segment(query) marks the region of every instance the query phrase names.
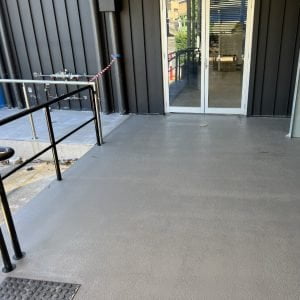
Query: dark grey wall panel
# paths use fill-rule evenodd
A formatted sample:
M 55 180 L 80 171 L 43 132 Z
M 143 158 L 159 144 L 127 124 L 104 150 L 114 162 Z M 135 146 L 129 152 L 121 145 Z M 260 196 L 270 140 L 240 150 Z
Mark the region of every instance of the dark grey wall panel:
M 124 55 L 124 59 L 127 87 L 127 92 L 129 108 L 130 112 L 145 113 L 164 113 L 163 88 L 162 72 L 161 49 L 160 12 L 160 0 L 154 0 L 150 1 L 144 0 L 122 0 L 122 11 L 120 17 Z
M 253 48 L 251 68 L 248 113 L 250 115 L 277 116 L 289 116 L 291 111 L 293 90 L 294 88 L 295 75 L 294 64 L 297 60 L 299 49 L 298 35 L 299 27 L 299 0 L 284 0 L 280 1 L 266 0 L 256 0 L 255 12 Z
M 128 107 L 130 112 L 134 113 L 138 113 L 137 106 L 136 90 L 135 87 L 136 85 L 134 69 L 134 59 L 133 54 L 132 37 L 132 33 L 130 13 L 129 0 L 124 0 L 122 10 L 120 14 L 121 29 L 122 33 L 123 47 L 123 56 L 127 59 L 124 59 L 124 67 L 126 76 L 125 81 L 126 79 L 126 88 L 128 100 Z
M 66 2 L 61 0 L 53 0 L 55 10 L 55 14 L 58 32 L 59 39 L 62 53 L 63 60 L 65 68 L 72 73 L 77 73 L 75 66 L 73 47 L 71 37 L 70 30 L 69 21 L 66 9 Z M 69 105 L 71 109 L 79 110 L 81 108 L 80 101 L 76 100 L 69 100 Z M 68 91 L 72 91 L 76 90 L 76 87 L 72 86 L 67 87 Z
M 43 49 L 44 55 L 48 54 L 51 65 L 51 69 L 49 65 L 48 67 L 49 73 L 47 72 L 46 74 L 52 74 L 57 72 L 63 69 L 64 63 L 63 63 L 61 50 L 57 28 L 56 20 L 53 3 L 52 1 L 45 0 L 41 0 L 42 18 L 41 23 L 36 23 L 36 26 L 44 27 L 45 29 L 46 38 L 43 42 Z M 50 91 L 50 97 L 52 98 L 58 95 L 62 95 L 68 92 L 67 87 L 60 85 L 56 87 L 55 92 L 52 88 Z M 70 106 L 65 103 L 59 103 L 57 107 L 67 108 Z
M 120 9 L 121 8 L 120 1 L 122 0 L 98 0 L 99 6 L 99 10 L 102 12 L 114 12 Z
M 33 22 L 31 10 L 29 1 L 18 0 L 19 11 L 20 15 L 20 20 L 23 31 L 24 37 L 28 55 L 29 63 L 31 67 L 31 71 L 40 73 L 43 72 L 41 64 L 41 59 L 36 37 L 35 30 L 33 26 Z M 43 86 L 39 85 L 35 85 L 36 97 L 36 104 L 42 103 L 47 101 L 46 93 Z
M 147 82 L 146 56 L 145 47 L 144 22 L 143 0 L 130 0 L 130 13 L 131 19 L 132 39 L 133 50 L 134 64 L 134 68 L 136 83 L 137 109 L 138 113 L 148 113 L 149 111 L 148 87 Z
M 163 112 L 164 108 L 163 87 L 162 65 L 161 42 L 160 36 L 161 36 L 160 6 L 159 1 L 152 1 L 144 0 L 144 17 L 145 39 L 146 58 L 147 74 L 148 91 L 149 101 L 149 113 Z
M 41 69 L 42 73 L 49 74 L 54 73 L 53 64 L 50 52 L 50 49 L 47 36 L 44 19 L 44 16 L 41 2 L 37 2 L 34 0 L 30 0 L 29 3 L 31 11 L 32 21 L 33 26 L 35 34 L 35 38 L 36 46 L 38 50 Z M 51 86 L 49 95 L 57 95 L 58 91 L 56 86 Z
M 275 115 L 281 114 L 290 115 L 292 106 L 293 94 L 293 88 L 295 76 L 294 72 L 291 72 L 291 66 L 297 65 L 297 56 L 296 54 L 299 47 L 297 44 L 299 30 L 299 14 L 300 10 L 295 9 L 294 2 L 295 1 L 287 0 L 285 11 L 286 10 L 283 29 L 282 35 L 281 54 L 280 54 L 282 59 L 280 59 L 278 77 L 277 85 L 278 87 L 276 97 L 274 112 Z M 296 55 L 290 55 L 291 49 Z M 298 29 L 296 30 L 291 30 L 291 28 Z M 287 95 L 286 91 L 290 91 Z M 288 101 L 286 101 L 286 97 L 288 97 Z
M 101 25 L 101 17 L 98 11 L 97 3 L 92 0 L 89 0 L 89 5 L 87 5 L 87 0 L 78 0 L 79 10 L 79 16 L 80 18 L 84 50 L 86 57 L 86 68 L 88 74 L 95 74 L 101 69 L 101 65 L 105 66 L 103 59 L 103 52 L 106 52 L 106 48 L 103 44 Z M 106 112 L 111 112 L 110 105 L 109 92 L 111 92 L 107 90 L 107 74 L 100 79 L 100 85 L 101 101 L 102 109 Z M 99 16 L 96 18 L 92 17 L 95 15 Z
M 112 33 L 110 29 L 107 13 L 102 13 L 103 19 L 103 27 L 105 28 L 104 33 L 106 43 L 105 47 L 107 48 L 105 59 L 107 65 L 111 59 L 110 55 L 113 54 L 112 46 L 110 37 L 112 36 Z M 118 105 L 117 96 L 116 85 L 112 78 L 113 78 L 112 73 L 114 72 L 114 68 L 112 68 L 110 72 L 104 75 L 108 78 L 108 80 L 111 92 L 111 105 L 112 111 L 118 111 Z
M 8 16 L 11 21 L 11 26 L 13 39 L 16 46 L 17 54 L 20 65 L 21 77 L 27 79 L 32 79 L 32 71 L 29 59 L 28 51 L 22 24 L 19 12 L 18 2 L 16 1 L 6 0 L 6 3 L 8 11 Z M 32 105 L 36 104 L 36 95 L 37 94 L 33 93 L 29 98 L 31 106 Z M 33 91 L 34 91 L 34 87 L 32 87 Z
M 111 34 L 105 13 L 94 9 L 98 4 L 98 0 L 1 0 L 5 6 L 6 22 L 10 31 L 9 35 L 15 50 L 15 60 L 20 68 L 20 77 L 27 79 L 33 78 L 33 72 L 52 74 L 67 69 L 73 73 L 81 73 L 95 74 L 104 66 L 110 62 L 113 52 L 111 42 Z M 130 112 L 139 113 L 163 113 L 163 98 L 162 75 L 160 23 L 160 0 L 120 0 L 122 10 L 116 12 L 121 52 L 120 63 L 125 72 L 126 95 L 125 100 Z M 102 106 L 107 113 L 118 110 L 118 97 L 116 80 L 112 80 L 114 72 L 114 66 L 111 71 L 106 73 L 102 82 L 102 100 Z M 76 87 L 59 86 L 51 87 L 47 96 L 43 86 L 32 87 L 31 100 L 32 105 L 66 93 Z M 77 98 L 61 102 L 59 108 L 66 109 L 90 109 L 90 103 L 84 99 L 87 94 L 82 92 Z
M 279 68 L 281 44 L 282 40 L 283 23 L 284 17 L 285 7 L 286 1 L 271 1 L 268 29 L 265 62 L 265 73 L 264 84 L 262 96 L 263 101 L 261 108 L 261 115 L 274 115 L 274 107 L 276 102 L 276 98 L 277 88 L 277 81 Z
M 99 54 L 91 51 L 86 52 L 86 48 L 95 49 L 91 31 L 84 33 L 88 36 L 83 38 L 83 33 L 88 26 L 86 24 L 91 22 L 91 13 L 90 9 L 91 1 L 84 1 L 84 6 L 82 0 L 30 0 L 26 1 L 18 0 L 1 0 L 7 8 L 6 14 L 7 18 L 7 22 L 11 30 L 11 35 L 15 46 L 18 64 L 20 67 L 21 77 L 27 79 L 33 78 L 33 73 L 36 72 L 46 74 L 52 74 L 67 69 L 73 73 L 86 73 L 90 70 L 94 75 L 99 69 L 96 57 Z M 82 93 L 74 99 L 61 102 L 60 107 L 66 109 L 90 109 L 90 102 L 84 99 L 87 93 Z M 30 98 L 32 105 L 37 103 L 46 101 L 47 97 L 43 86 L 37 86 Z M 52 98 L 77 88 L 68 86 L 50 87 L 49 98 Z M 82 21 L 79 9 L 82 9 L 85 21 Z M 88 54 L 92 54 L 94 58 L 87 58 Z M 84 42 L 88 43 L 87 47 Z M 39 101 L 32 101 L 35 99 Z
M 66 10 L 68 18 L 68 22 L 70 33 L 72 49 L 72 52 L 74 60 L 74 64 L 76 73 L 83 74 L 87 74 L 87 64 L 85 50 L 83 41 L 81 21 L 79 12 L 78 1 L 76 0 L 67 0 L 66 3 Z M 71 100 L 79 104 L 79 108 L 82 109 L 84 103 L 85 108 L 90 108 L 90 101 L 83 100 L 88 98 L 89 92 L 87 91 L 80 94 L 80 100 Z

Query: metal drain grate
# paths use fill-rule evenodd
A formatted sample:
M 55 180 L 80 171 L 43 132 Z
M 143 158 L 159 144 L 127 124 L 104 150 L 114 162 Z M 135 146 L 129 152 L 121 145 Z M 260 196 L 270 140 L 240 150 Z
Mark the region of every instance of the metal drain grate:
M 55 282 L 36 280 L 27 279 L 19 278 L 6 277 L 0 285 L 0 300 L 42 300 L 47 299 L 66 300 L 72 300 L 80 287 L 80 284 L 75 284 Z

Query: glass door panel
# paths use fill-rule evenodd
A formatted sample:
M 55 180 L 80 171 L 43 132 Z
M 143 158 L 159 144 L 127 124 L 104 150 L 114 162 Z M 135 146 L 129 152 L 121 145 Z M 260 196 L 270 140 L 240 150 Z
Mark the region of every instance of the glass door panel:
M 232 109 L 241 108 L 244 61 L 245 40 L 246 32 L 247 6 L 248 0 L 210 0 L 209 13 L 209 49 L 208 94 L 208 108 L 225 108 Z
M 172 107 L 187 108 L 200 108 L 201 98 L 201 19 L 201 10 L 202 0 L 167 0 L 167 31 L 168 53 L 168 71 L 169 93 L 169 104 L 171 110 Z

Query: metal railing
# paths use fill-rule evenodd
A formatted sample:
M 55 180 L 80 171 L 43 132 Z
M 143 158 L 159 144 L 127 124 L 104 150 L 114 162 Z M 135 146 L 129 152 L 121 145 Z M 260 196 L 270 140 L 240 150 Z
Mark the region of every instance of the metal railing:
M 183 70 L 187 65 L 188 67 L 190 62 L 194 65 L 196 64 L 194 63 L 200 64 L 201 59 L 200 50 L 199 48 L 186 48 L 188 49 L 177 50 L 179 51 L 170 52 L 168 55 L 168 64 L 169 80 L 172 81 L 176 81 L 181 80 L 189 74 L 188 70 Z
M 94 121 L 97 145 L 101 145 L 103 143 L 100 111 L 100 104 L 98 100 L 99 92 L 98 85 L 94 82 L 63 81 L 27 80 L 0 79 L 0 83 L 19 83 L 24 84 L 28 83 L 41 84 L 58 84 L 81 85 L 85 85 L 83 87 L 52 100 L 25 110 L 0 120 L 0 127 L 17 120 L 25 116 L 28 116 L 37 111 L 44 109 L 47 126 L 49 135 L 50 145 L 25 161 L 2 176 L 0 175 L 0 192 L 2 208 L 8 230 L 11 240 L 13 248 L 15 254 L 14 258 L 19 259 L 23 258 L 24 254 L 21 249 L 11 213 L 3 183 L 4 180 L 29 163 L 36 159 L 47 151 L 52 150 L 54 165 L 55 163 L 56 175 L 58 181 L 62 180 L 62 178 L 57 149 L 57 145 L 70 136 L 85 126 Z M 89 91 L 91 106 L 93 113 L 93 117 L 63 136 L 56 140 L 55 138 L 50 111 L 50 106 L 86 90 Z M 7 261 L 7 256 L 9 258 L 4 240 L 0 240 L 0 246 L 3 258 L 3 261 L 5 266 L 9 265 L 10 261 Z

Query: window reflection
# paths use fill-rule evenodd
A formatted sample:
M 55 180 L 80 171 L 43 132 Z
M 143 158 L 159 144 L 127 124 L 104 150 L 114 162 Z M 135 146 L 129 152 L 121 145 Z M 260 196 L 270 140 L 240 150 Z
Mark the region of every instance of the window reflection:
M 209 33 L 210 31 L 209 46 L 210 63 L 209 70 L 209 107 L 226 108 L 241 108 L 242 85 L 244 58 L 244 50 L 246 27 L 247 0 L 211 0 L 210 9 L 210 24 Z
M 170 106 L 196 107 L 200 107 L 201 65 L 201 55 L 200 51 L 201 41 L 201 1 L 197 0 L 168 0 L 167 4 L 168 52 L 168 59 L 169 65 L 168 74 L 169 80 L 170 102 Z

